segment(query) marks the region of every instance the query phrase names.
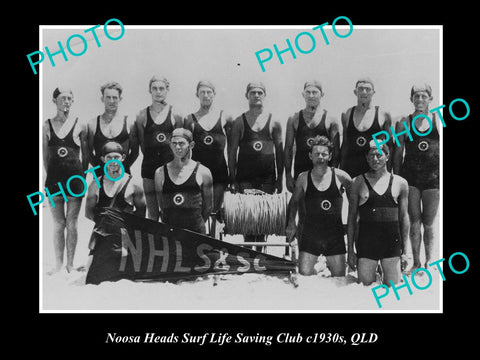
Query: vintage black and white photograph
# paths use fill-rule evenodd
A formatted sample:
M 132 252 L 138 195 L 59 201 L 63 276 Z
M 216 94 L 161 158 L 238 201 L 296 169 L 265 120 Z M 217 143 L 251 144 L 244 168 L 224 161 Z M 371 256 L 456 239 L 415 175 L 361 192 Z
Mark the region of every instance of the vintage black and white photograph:
M 443 26 L 370 25 L 352 26 L 349 18 L 325 19 L 330 25 L 172 26 L 122 24 L 120 19 L 98 26 L 41 25 L 39 48 L 50 52 L 31 58 L 32 71 L 38 71 L 40 96 L 39 131 L 39 187 L 26 193 L 32 214 L 39 217 L 39 305 L 43 313 L 67 312 L 254 313 L 401 313 L 440 313 L 443 309 L 443 271 L 451 254 L 443 254 L 442 207 L 444 117 L 453 109 L 458 119 L 465 115 L 465 103 L 443 106 Z

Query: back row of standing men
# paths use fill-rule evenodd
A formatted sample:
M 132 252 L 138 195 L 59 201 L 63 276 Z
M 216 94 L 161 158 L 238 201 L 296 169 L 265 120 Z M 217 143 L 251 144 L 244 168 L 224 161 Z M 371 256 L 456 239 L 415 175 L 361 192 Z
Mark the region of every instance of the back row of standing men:
M 288 118 L 286 132 L 285 147 L 283 147 L 282 128 L 278 119 L 264 112 L 263 103 L 266 96 L 266 88 L 263 83 L 249 83 L 246 90 L 249 109 L 235 119 L 221 110 L 214 108 L 215 87 L 210 81 L 199 81 L 196 94 L 200 102 L 200 109 L 183 119 L 166 101 L 170 83 L 163 77 L 154 76 L 149 82 L 152 104 L 139 112 L 134 123 L 118 113 L 119 105 L 122 98 L 122 87 L 114 82 L 103 85 L 101 91 L 105 111 L 88 123 L 86 127 L 76 126 L 78 120 L 68 117 L 74 94 L 69 89 L 54 89 L 53 100 L 57 107 L 57 115 L 44 123 L 44 163 L 47 174 L 45 186 L 53 192 L 57 184 L 76 174 L 82 175 L 90 163 L 94 166 L 102 164 L 102 149 L 107 142 L 116 142 L 122 145 L 125 155 L 124 166 L 128 174 L 138 156 L 140 147 L 143 154 L 141 173 L 149 219 L 159 220 L 160 214 L 155 181 L 155 172 L 174 158 L 175 149 L 170 146 L 171 135 L 176 127 L 192 130 L 194 144 L 191 156 L 209 169 L 213 180 L 213 213 L 218 213 L 223 200 L 223 193 L 229 184 L 233 191 L 244 191 L 248 189 L 258 189 L 267 193 L 282 192 L 283 169 L 286 169 L 286 188 L 292 193 L 299 174 L 312 169 L 311 146 L 316 136 L 322 135 L 330 139 L 332 151 L 328 166 L 341 168 L 351 179 L 371 170 L 364 150 L 370 146 L 371 135 L 381 130 L 390 131 L 392 120 L 388 112 L 382 111 L 371 102 L 375 92 L 373 82 L 367 78 L 358 80 L 354 89 L 358 104 L 345 111 L 339 122 L 320 105 L 324 92 L 320 81 L 306 81 L 302 94 L 307 106 Z M 393 146 L 393 156 L 389 157 L 387 167 L 405 178 L 410 186 L 408 194 L 411 227 L 410 234 L 414 258 L 414 267 L 420 266 L 421 225 L 423 221 L 427 263 L 431 260 L 433 240 L 433 222 L 438 206 L 438 132 L 435 126 L 428 136 L 409 142 L 399 135 L 400 146 Z M 52 208 L 55 225 L 54 241 L 57 249 L 57 267 L 63 263 L 63 247 L 67 247 L 67 270 L 72 267 L 76 240 L 76 222 L 82 198 L 73 198 L 64 205 Z M 428 85 L 412 87 L 411 100 L 415 108 L 413 115 L 427 113 L 432 93 Z M 419 131 L 426 131 L 429 125 L 426 121 L 417 121 L 416 126 Z M 248 241 L 261 241 L 261 237 L 255 237 Z M 66 245 L 64 237 L 65 226 L 67 230 Z

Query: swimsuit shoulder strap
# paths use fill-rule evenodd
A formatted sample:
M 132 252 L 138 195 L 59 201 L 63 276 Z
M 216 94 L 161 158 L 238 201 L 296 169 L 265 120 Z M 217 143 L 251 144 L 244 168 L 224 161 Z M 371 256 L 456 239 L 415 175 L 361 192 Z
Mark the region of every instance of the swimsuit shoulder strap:
M 75 127 L 76 126 L 78 121 L 78 117 L 77 117 L 74 122 L 74 123 L 71 128 L 68 134 L 66 135 L 69 136 L 73 136 L 73 134 Z
M 132 177 L 130 174 L 128 178 L 126 181 L 122 186 L 116 193 L 113 197 L 109 205 L 111 208 L 116 202 L 116 201 L 120 194 L 124 194 L 129 183 L 132 178 Z
M 350 111 L 350 115 L 348 120 L 347 129 L 355 126 L 353 124 L 353 119 L 354 113 L 356 106 L 352 106 L 354 107 L 351 107 Z
M 272 113 L 270 113 L 266 123 L 264 127 L 266 134 L 271 137 L 270 124 L 271 123 Z
M 373 190 L 373 188 L 370 183 L 367 179 L 365 175 L 366 174 L 362 174 L 362 176 L 370 192 L 371 191 Z
M 50 135 L 51 138 L 52 136 L 52 134 L 56 136 L 55 131 L 54 133 L 52 122 L 51 124 L 51 119 L 46 120 L 48 121 L 48 123 L 51 137 Z
M 100 125 L 100 115 L 98 115 L 97 118 L 96 127 L 96 129 L 95 133 L 99 133 L 101 132 Z
M 198 169 L 200 164 L 201 163 L 197 161 L 196 164 L 196 165 L 192 173 L 194 175 L 196 175 Z
M 298 128 L 300 128 L 306 125 L 305 120 L 303 114 L 303 110 L 300 110 L 299 113 L 299 117 Z
M 390 174 L 389 184 L 388 185 L 388 189 L 390 189 L 390 191 L 393 183 L 394 175 L 392 171 Z
M 125 115 L 124 118 L 123 127 L 121 132 L 127 131 L 128 133 L 127 126 L 127 117 L 129 116 Z
M 219 118 L 218 118 L 217 122 L 214 127 L 218 125 L 218 126 L 223 127 L 221 126 L 222 124 L 222 120 L 223 110 L 221 110 L 219 114 Z
M 145 110 L 146 112 L 146 122 L 145 127 L 149 126 L 149 124 L 150 126 L 152 122 L 153 124 L 153 120 L 150 114 L 149 106 L 147 106 Z
M 380 127 L 379 122 L 378 116 L 379 110 L 379 106 L 375 106 L 375 114 L 373 122 L 371 128 L 376 127 Z

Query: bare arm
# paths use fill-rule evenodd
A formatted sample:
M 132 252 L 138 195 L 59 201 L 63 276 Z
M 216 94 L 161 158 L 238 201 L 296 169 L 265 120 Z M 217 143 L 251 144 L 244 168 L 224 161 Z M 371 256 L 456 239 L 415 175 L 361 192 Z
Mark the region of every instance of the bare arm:
M 278 121 L 274 121 L 272 129 L 272 136 L 274 144 L 275 150 L 275 159 L 276 163 L 277 173 L 276 187 L 277 193 L 282 193 L 283 183 L 284 159 L 283 148 L 282 129 L 281 125 Z
M 293 149 L 296 130 L 295 125 L 295 114 L 287 119 L 286 132 L 284 155 L 284 160 L 285 168 L 286 184 L 287 190 L 293 193 L 294 186 L 294 182 L 292 174 L 293 153 Z
M 338 167 L 340 159 L 340 129 L 341 127 L 337 119 L 333 118 L 332 117 L 330 124 L 328 132 L 329 132 L 329 138 L 330 138 L 334 148 L 333 149 L 333 154 L 332 158 L 331 163 L 333 167 Z
M 82 167 L 83 171 L 87 171 L 89 164 L 89 156 L 88 135 L 88 128 L 87 124 L 83 124 L 79 133 L 80 145 L 82 161 Z
M 87 143 L 88 147 L 89 159 L 90 163 L 92 166 L 101 165 L 101 162 L 100 157 L 95 155 L 94 152 L 94 138 L 96 122 L 96 118 L 93 118 L 87 126 Z
M 399 147 L 394 141 L 393 144 L 393 152 L 392 156 L 393 172 L 396 174 L 400 174 L 402 164 L 403 160 L 403 154 L 405 146 L 405 139 L 403 134 L 398 136 L 398 140 L 400 145 Z M 396 123 L 395 130 L 396 133 L 400 132 L 403 130 L 399 128 L 403 126 L 403 122 L 406 118 L 402 118 L 399 122 Z
M 172 123 L 175 129 L 176 128 L 180 128 L 184 127 L 184 119 L 183 115 L 177 113 L 173 113 L 172 111 Z
M 135 122 L 130 123 L 129 132 L 129 153 L 126 158 L 125 162 L 127 167 L 131 167 L 135 161 L 138 157 L 139 153 L 139 143 L 137 131 L 137 127 Z
M 202 216 L 205 222 L 211 214 L 213 207 L 213 181 L 211 173 L 209 169 L 201 165 L 200 166 L 201 183 L 202 201 Z
M 228 164 L 230 153 L 230 144 L 232 131 L 233 125 L 234 120 L 231 115 L 226 115 L 224 118 L 225 123 L 224 124 L 224 129 L 226 137 L 226 148 L 224 153 L 226 153 L 226 160 Z
M 342 113 L 341 117 L 342 131 L 341 142 L 340 146 L 339 159 L 339 167 L 343 156 L 342 153 L 344 151 L 344 147 L 347 141 L 348 137 L 347 133 L 348 123 L 348 119 L 349 111 L 351 111 L 351 108 L 344 113 Z
M 239 117 L 234 120 L 233 124 L 229 143 L 228 158 L 228 165 L 230 181 L 231 185 L 235 184 L 236 169 L 237 163 L 237 154 L 240 140 L 242 135 L 243 129 L 243 123 L 241 117 Z
M 404 178 L 398 178 L 401 180 L 399 197 L 398 198 L 399 224 L 400 234 L 402 240 L 403 248 L 403 254 L 407 254 L 410 225 L 408 213 L 408 197 L 409 191 L 408 184 Z
M 348 241 L 347 251 L 348 257 L 347 262 L 350 267 L 354 270 L 356 269 L 356 263 L 357 261 L 354 249 L 355 238 L 357 233 L 358 221 L 357 222 L 358 212 L 358 204 L 359 192 L 361 184 L 360 178 L 356 177 L 353 181 L 351 188 L 349 200 L 349 204 L 347 226 L 347 243 Z
M 193 120 L 190 115 L 188 115 L 184 118 L 183 122 L 183 126 L 184 128 L 189 130 L 193 132 Z
M 94 180 L 93 180 L 88 187 L 87 195 L 86 199 L 85 208 L 85 217 L 93 221 L 95 221 L 95 212 L 96 206 L 98 202 L 98 187 Z
M 133 186 L 133 199 L 135 210 L 134 214 L 141 217 L 145 217 L 146 213 L 146 205 L 144 192 L 142 186 L 138 183 L 134 183 Z
M 229 138 L 230 138 L 233 126 L 234 119 L 233 118 L 231 115 L 225 115 L 224 120 L 225 118 L 225 121 L 224 128 L 227 139 L 227 142 Z
M 305 191 L 304 189 L 308 172 L 305 172 L 300 174 L 296 182 L 292 196 L 288 206 L 287 223 L 286 233 L 288 242 L 291 242 L 295 236 L 297 231 L 297 227 L 295 223 L 295 219 L 298 209 L 299 205 L 303 200 L 305 195 Z
M 339 180 L 342 185 L 345 189 L 348 200 L 349 199 L 351 195 L 351 190 L 353 181 L 349 174 L 344 171 L 339 169 L 335 169 L 335 173 Z
M 158 207 L 159 209 L 160 218 L 163 218 L 163 212 L 164 208 L 163 199 L 162 192 L 163 194 L 164 173 L 164 167 L 162 166 L 155 171 L 154 179 L 155 183 L 155 189 Z
M 135 122 L 137 141 L 142 152 L 143 153 L 145 152 L 144 145 L 144 130 L 146 122 L 146 113 L 142 110 L 137 114 Z
M 43 154 L 43 163 L 45 171 L 47 172 L 49 159 L 49 153 L 48 149 L 49 135 L 50 132 L 49 127 L 45 121 L 43 128 L 42 144 Z
M 383 130 L 387 132 L 388 134 L 392 135 L 391 132 L 392 119 L 390 113 L 388 112 L 384 112 L 384 119 Z M 387 161 L 387 170 L 390 171 L 392 170 L 393 156 L 390 156 L 388 160 Z M 390 136 L 390 141 L 386 142 L 392 152 L 392 146 L 396 147 L 396 143 L 392 142 L 393 141 L 393 136 Z

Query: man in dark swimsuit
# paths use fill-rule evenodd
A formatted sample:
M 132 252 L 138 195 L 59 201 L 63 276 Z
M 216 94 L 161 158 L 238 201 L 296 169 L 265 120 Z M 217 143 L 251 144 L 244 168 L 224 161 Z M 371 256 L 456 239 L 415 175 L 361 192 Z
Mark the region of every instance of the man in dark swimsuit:
M 155 173 L 155 185 L 162 222 L 164 222 L 172 227 L 187 229 L 202 234 L 206 234 L 205 222 L 211 214 L 213 203 L 213 198 L 212 177 L 209 169 L 198 162 L 191 159 L 192 149 L 194 145 L 192 131 L 182 128 L 177 128 L 172 133 L 170 144 L 174 157 L 172 161 L 157 169 Z
M 183 126 L 183 117 L 179 114 L 173 111 L 172 105 L 169 105 L 166 101 L 170 86 L 169 82 L 165 77 L 154 75 L 149 82 L 149 90 L 152 100 L 152 104 L 143 109 L 137 114 L 136 121 L 136 126 L 139 144 L 143 154 L 143 159 L 141 169 L 141 173 L 146 198 L 147 208 L 147 218 L 154 220 L 159 221 L 158 204 L 155 189 L 154 174 L 157 169 L 173 159 L 173 155 L 170 145 L 170 139 L 172 131 Z
M 144 193 L 141 185 L 133 179 L 131 175 L 123 171 L 120 165 L 117 162 L 113 161 L 107 165 L 106 171 L 108 176 L 104 175 L 98 177 L 99 186 L 94 178 L 89 186 L 85 206 L 85 217 L 95 222 L 95 227 L 99 222 L 100 218 L 100 214 L 103 208 L 110 207 L 119 210 L 132 213 L 143 218 L 146 210 Z M 123 163 L 126 157 L 124 148 L 118 142 L 108 142 L 102 147 L 100 158 L 103 164 L 115 159 Z M 95 250 L 95 238 L 92 234 L 89 244 L 90 254 L 93 255 Z M 90 255 L 87 268 L 89 268 L 92 259 Z
M 312 170 L 302 172 L 298 177 L 289 207 L 288 224 L 286 229 L 287 239 L 291 242 L 296 235 L 299 243 L 299 272 L 303 275 L 311 275 L 315 274 L 314 266 L 318 258 L 322 253 L 326 258 L 327 264 L 332 276 L 345 276 L 346 268 L 344 230 L 342 222 L 343 189 L 346 189 L 348 196 L 352 180 L 346 172 L 327 166 L 333 155 L 333 145 L 326 136 L 315 136 L 310 147 L 309 156 L 313 166 Z M 299 204 L 304 204 L 305 217 L 302 229 L 297 229 L 295 222 L 295 215 Z
M 280 123 L 272 118 L 272 114 L 265 113 L 263 103 L 266 96 L 266 89 L 264 84 L 260 82 L 247 84 L 246 95 L 250 109 L 234 120 L 230 144 L 229 161 L 229 174 L 232 191 L 238 191 L 243 192 L 248 189 L 257 189 L 269 194 L 282 191 L 282 181 L 284 166 L 283 157 L 282 128 Z M 250 235 L 245 237 L 246 242 L 265 242 L 265 235 Z M 257 247 L 258 251 L 262 251 L 262 247 Z
M 120 84 L 113 82 L 109 82 L 101 86 L 100 90 L 102 95 L 101 100 L 104 104 L 105 109 L 103 114 L 99 115 L 91 120 L 88 125 L 88 141 L 90 162 L 92 166 L 103 165 L 100 158 L 102 149 L 106 142 L 113 141 L 121 144 L 125 151 L 126 155 L 124 166 L 127 173 L 130 173 L 130 168 L 138 156 L 138 143 L 135 124 L 126 117 L 128 116 L 123 116 L 118 113 L 120 103 L 122 99 L 122 93 L 123 89 Z
M 420 253 L 422 241 L 421 228 L 423 224 L 423 240 L 425 248 L 425 267 L 436 258 L 436 236 L 438 224 L 437 217 L 439 201 L 439 137 L 438 126 L 434 114 L 431 123 L 424 117 L 420 117 L 415 120 L 415 129 L 424 136 L 419 136 L 414 133 L 411 124 L 414 117 L 422 114 L 429 117 L 429 105 L 433 98 L 431 86 L 425 84 L 412 86 L 410 99 L 415 109 L 414 113 L 400 120 L 396 126 L 396 133 L 404 131 L 404 122 L 412 134 L 412 142 L 407 138 L 407 134 L 398 135 L 399 146 L 394 146 L 393 159 L 393 169 L 395 173 L 400 175 L 406 179 L 409 185 L 409 195 L 408 208 L 411 226 L 410 231 L 410 240 L 412 245 L 413 261 L 412 271 L 422 266 L 420 259 Z
M 184 127 L 192 131 L 195 144 L 192 150 L 192 159 L 198 161 L 210 170 L 213 178 L 213 192 L 214 202 L 209 233 L 211 236 L 216 237 L 217 227 L 215 222 L 223 223 L 220 210 L 224 197 L 224 193 L 228 184 L 227 151 L 227 141 L 230 136 L 233 119 L 223 111 L 214 108 L 215 87 L 210 81 L 202 80 L 197 85 L 196 95 L 200 102 L 200 107 L 198 111 L 187 116 L 184 122 Z
M 331 166 L 338 166 L 339 147 L 340 142 L 339 125 L 337 119 L 327 114 L 327 111 L 321 107 L 321 99 L 324 95 L 324 91 L 320 82 L 316 80 L 305 82 L 302 94 L 305 100 L 306 105 L 304 109 L 290 116 L 287 122 L 284 156 L 285 156 L 286 186 L 288 191 L 293 192 L 294 184 L 300 173 L 312 169 L 312 162 L 309 157 L 311 142 L 315 136 L 320 135 L 326 136 L 332 142 L 334 147 L 331 162 Z M 292 162 L 294 166 L 294 175 L 292 176 Z
M 391 117 L 388 112 L 380 111 L 378 106 L 374 106 L 373 102 L 374 88 L 372 80 L 368 78 L 363 78 L 358 80 L 355 86 L 354 93 L 357 98 L 357 105 L 347 110 L 341 117 L 342 125 L 343 129 L 342 142 L 340 153 L 340 168 L 346 171 L 353 178 L 368 171 L 369 167 L 364 154 L 364 150 L 374 133 L 384 130 L 390 133 Z M 387 168 L 390 169 L 390 159 Z
M 408 206 L 408 184 L 405 179 L 387 171 L 386 165 L 389 155 L 389 148 L 385 143 L 381 147 L 382 155 L 373 140 L 367 142 L 365 154 L 370 170 L 366 173 L 356 177 L 353 181 L 349 200 L 348 229 L 347 233 L 348 243 L 348 264 L 354 270 L 358 267 L 358 280 L 365 285 L 369 285 L 376 280 L 376 271 L 379 260 L 382 266 L 383 284 L 390 285 L 390 279 L 395 284 L 401 280 L 401 256 L 406 253 L 406 248 L 409 229 Z M 355 254 L 354 245 L 358 253 Z
M 56 107 L 56 116 L 45 121 L 43 127 L 43 162 L 46 173 L 45 186 L 52 195 L 61 191 L 58 182 L 64 191 L 65 196 L 60 194 L 52 198 L 54 204 L 51 208 L 53 220 L 53 236 L 56 266 L 50 273 L 57 272 L 62 268 L 64 261 L 64 254 L 66 249 L 66 271 L 69 272 L 74 269 L 73 265 L 78 236 L 77 226 L 79 213 L 83 196 L 69 196 L 67 185 L 68 179 L 74 175 L 86 177 L 84 173 L 88 166 L 86 131 L 85 127 L 78 123 L 78 118 L 69 117 L 71 107 L 73 103 L 73 92 L 69 89 L 62 89 L 56 88 L 53 93 L 53 102 Z M 75 179 L 68 184 L 73 194 L 81 194 L 85 191 L 84 186 L 79 179 Z M 83 156 L 80 161 L 80 152 Z

